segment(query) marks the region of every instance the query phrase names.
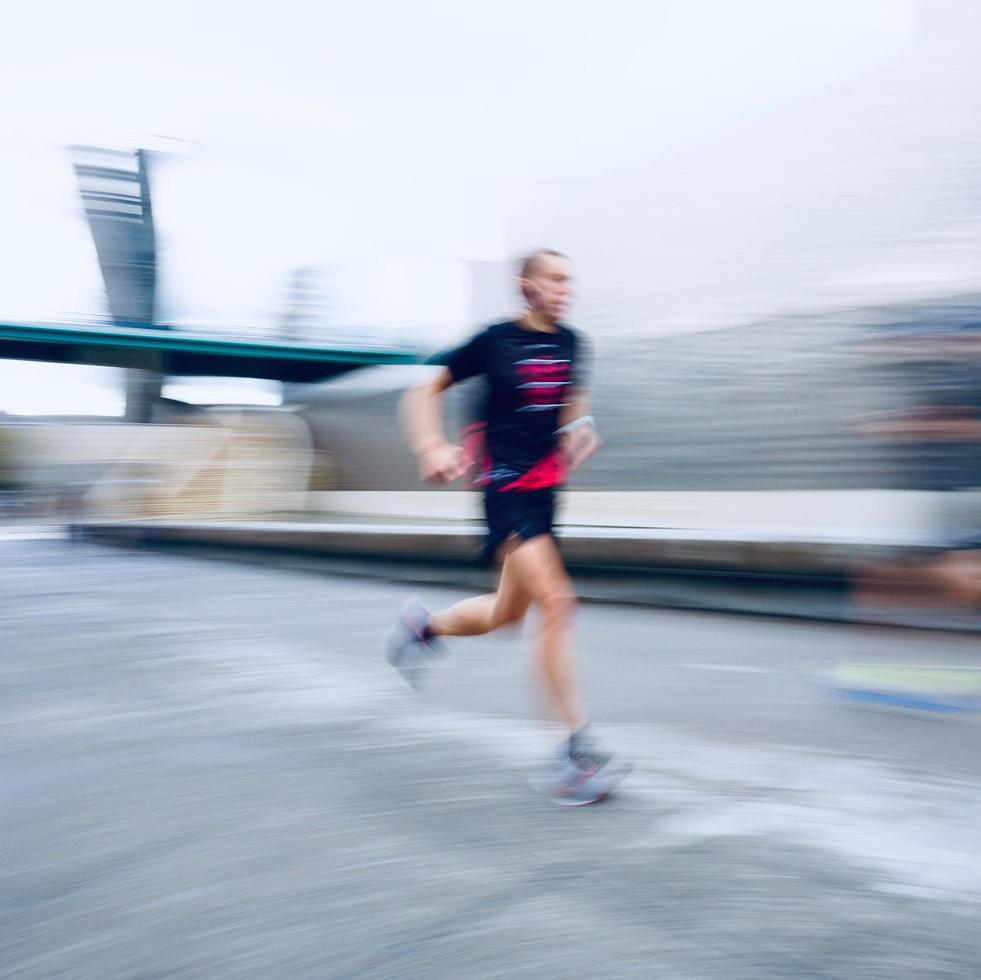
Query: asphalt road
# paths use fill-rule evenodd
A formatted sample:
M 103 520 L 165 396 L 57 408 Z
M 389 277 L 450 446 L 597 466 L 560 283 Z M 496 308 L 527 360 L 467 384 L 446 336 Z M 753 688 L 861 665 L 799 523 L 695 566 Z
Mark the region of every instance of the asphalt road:
M 840 659 L 978 665 L 977 637 L 589 604 L 580 610 L 584 684 L 601 735 L 637 769 L 618 797 L 594 808 L 556 809 L 533 793 L 526 780 L 549 751 L 551 733 L 539 725 L 526 647 L 533 632 L 456 641 L 422 698 L 410 695 L 380 658 L 380 640 L 403 592 L 397 584 L 47 540 L 0 540 L 0 736 L 3 750 L 0 972 L 4 977 L 624 978 L 974 978 L 981 974 L 981 724 L 977 715 L 943 715 L 849 705 L 827 696 L 820 679 Z M 457 599 L 464 592 L 433 585 L 424 596 L 436 605 Z

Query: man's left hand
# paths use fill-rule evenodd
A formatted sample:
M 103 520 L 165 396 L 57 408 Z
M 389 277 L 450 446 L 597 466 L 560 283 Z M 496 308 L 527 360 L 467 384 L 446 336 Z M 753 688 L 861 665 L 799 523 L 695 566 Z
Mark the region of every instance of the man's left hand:
M 601 448 L 602 442 L 592 425 L 583 425 L 561 435 L 559 445 L 560 451 L 570 471 L 576 470 L 589 458 Z

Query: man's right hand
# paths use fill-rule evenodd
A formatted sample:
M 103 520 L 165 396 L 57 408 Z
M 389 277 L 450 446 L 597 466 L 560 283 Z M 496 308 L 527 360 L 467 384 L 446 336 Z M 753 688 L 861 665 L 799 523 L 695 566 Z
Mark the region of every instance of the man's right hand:
M 468 470 L 470 461 L 461 447 L 446 442 L 437 445 L 421 453 L 418 459 L 420 480 L 427 483 L 448 484 L 462 477 Z

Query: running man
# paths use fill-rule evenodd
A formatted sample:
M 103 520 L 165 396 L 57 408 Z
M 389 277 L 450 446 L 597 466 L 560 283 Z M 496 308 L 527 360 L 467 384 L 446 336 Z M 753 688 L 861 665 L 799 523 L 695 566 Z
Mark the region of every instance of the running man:
M 569 735 L 543 783 L 552 800 L 565 806 L 591 803 L 606 796 L 630 770 L 602 750 L 590 730 L 581 700 L 573 641 L 574 590 L 552 534 L 556 492 L 567 476 L 600 448 L 582 378 L 583 353 L 578 335 L 560 321 L 571 296 L 571 262 L 558 251 L 538 250 L 522 261 L 517 282 L 528 308 L 520 317 L 485 328 L 452 354 L 447 365 L 436 377 L 409 390 L 402 403 L 403 423 L 423 481 L 446 485 L 465 475 L 471 462 L 463 450 L 446 439 L 443 429 L 443 392 L 458 382 L 481 375 L 487 381 L 486 429 L 478 482 L 483 488 L 488 531 L 484 555 L 501 569 L 496 593 L 464 600 L 447 609 L 430 613 L 415 599 L 408 600 L 387 640 L 388 660 L 414 688 L 437 651 L 440 637 L 481 635 L 522 620 L 532 603 L 539 608 L 542 629 L 536 652 L 536 665 L 551 713 Z

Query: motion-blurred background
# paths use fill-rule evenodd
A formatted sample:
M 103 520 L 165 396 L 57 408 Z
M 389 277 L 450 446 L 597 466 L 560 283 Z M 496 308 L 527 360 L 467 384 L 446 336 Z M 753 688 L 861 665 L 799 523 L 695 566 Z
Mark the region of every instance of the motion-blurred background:
M 0 170 L 0 317 L 10 325 L 137 326 L 166 332 L 356 349 L 368 366 L 377 354 L 427 355 L 450 347 L 479 324 L 515 311 L 512 259 L 539 244 L 572 254 L 580 276 L 573 320 L 594 339 L 596 408 L 607 441 L 604 456 L 577 478 L 576 487 L 595 491 L 945 489 L 978 486 L 976 442 L 883 430 L 869 422 L 943 407 L 957 420 L 978 419 L 979 119 L 981 17 L 974 4 L 952 0 L 867 0 L 861 3 L 639 4 L 498 4 L 481 11 L 434 3 L 308 6 L 172 5 L 152 16 L 115 4 L 38 6 L 18 12 L 2 70 L 6 85 Z M 395 396 L 423 369 L 369 366 L 314 385 L 282 384 L 255 358 L 225 368 L 253 380 L 232 379 L 206 364 L 187 364 L 171 375 L 167 357 L 129 418 L 176 422 L 201 416 L 187 405 L 281 405 L 302 417 L 324 462 L 321 486 L 358 491 L 415 488 L 414 470 L 392 424 Z M 116 355 L 97 344 L 82 350 L 6 339 L 1 366 L 6 485 L 40 484 L 30 458 L 39 437 L 25 427 L 48 419 L 116 419 L 125 413 L 126 383 Z M 93 448 L 84 479 L 95 479 L 109 449 Z M 91 427 L 64 436 L 78 449 Z
M 0 761 L 0 975 L 15 977 L 601 978 L 977 978 L 981 959 L 981 727 L 981 5 L 973 0 L 561 0 L 311 2 L 52 0 L 5 11 L 0 38 Z M 475 490 L 422 488 L 398 427 L 398 398 L 476 328 L 518 312 L 514 260 L 541 246 L 569 254 L 578 275 L 570 322 L 590 336 L 594 413 L 604 445 L 563 494 L 561 545 L 582 600 L 576 617 L 587 700 L 604 739 L 636 769 L 609 806 L 584 813 L 554 812 L 527 788 L 527 773 L 553 750 L 527 686 L 520 635 L 459 639 L 421 699 L 410 699 L 381 656 L 385 633 L 410 583 L 436 607 L 460 600 L 493 580 L 476 558 L 482 532 Z M 448 393 L 448 436 L 461 436 L 480 393 L 465 385 Z

